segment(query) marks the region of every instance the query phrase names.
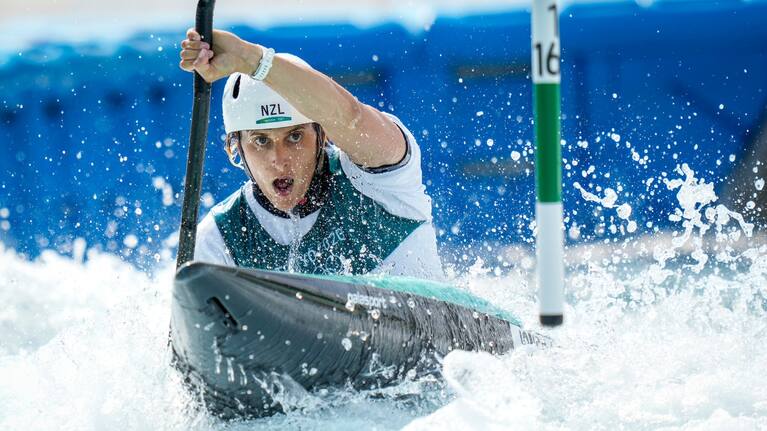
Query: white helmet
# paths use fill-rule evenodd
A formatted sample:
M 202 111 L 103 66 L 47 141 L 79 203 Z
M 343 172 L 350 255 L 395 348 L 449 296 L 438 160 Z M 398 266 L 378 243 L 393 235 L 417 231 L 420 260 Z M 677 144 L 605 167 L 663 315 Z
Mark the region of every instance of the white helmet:
M 236 73 L 229 76 L 225 86 L 223 97 L 223 115 L 225 130 L 227 134 L 238 131 L 257 129 L 270 129 L 315 122 L 300 112 L 281 96 L 262 81 L 256 80 L 245 74 Z M 280 53 L 278 56 L 308 67 L 310 66 L 300 58 L 290 54 Z

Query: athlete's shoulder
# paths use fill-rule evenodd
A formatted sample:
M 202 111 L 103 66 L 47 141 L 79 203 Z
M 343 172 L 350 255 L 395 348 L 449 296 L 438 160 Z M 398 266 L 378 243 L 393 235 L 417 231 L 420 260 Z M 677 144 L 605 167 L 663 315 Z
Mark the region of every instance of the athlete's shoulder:
M 196 242 L 194 256 L 194 260 L 224 265 L 234 266 L 235 264 L 224 241 L 223 237 L 216 223 L 212 213 L 208 213 L 197 226 Z
M 382 112 L 383 114 L 396 124 L 403 134 L 405 138 L 407 143 L 411 146 L 417 146 L 417 143 L 415 137 L 409 129 L 400 118 L 395 115 L 391 113 L 386 112 Z

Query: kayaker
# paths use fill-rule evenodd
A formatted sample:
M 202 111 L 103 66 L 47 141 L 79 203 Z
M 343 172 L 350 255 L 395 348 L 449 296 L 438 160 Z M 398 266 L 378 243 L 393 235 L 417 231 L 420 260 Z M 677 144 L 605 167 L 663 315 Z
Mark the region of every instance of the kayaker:
M 223 117 L 226 137 L 224 146 L 231 162 L 245 172 L 249 180 L 230 196 L 213 207 L 198 225 L 195 260 L 234 266 L 323 274 L 362 274 L 370 272 L 438 279 L 443 277 L 431 212 L 431 201 L 422 182 L 420 149 L 414 137 L 397 117 L 360 102 L 341 86 L 297 57 L 245 41 L 232 33 L 214 30 L 212 48 L 191 28 L 182 42 L 180 67 L 187 71 L 196 71 L 209 83 L 228 76 L 223 95 Z

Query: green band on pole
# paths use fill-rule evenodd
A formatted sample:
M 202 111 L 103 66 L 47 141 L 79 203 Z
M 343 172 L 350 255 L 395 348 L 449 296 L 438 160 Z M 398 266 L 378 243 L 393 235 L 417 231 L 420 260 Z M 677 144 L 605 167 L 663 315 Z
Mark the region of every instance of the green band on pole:
M 536 144 L 536 166 L 537 202 L 561 202 L 562 179 L 561 162 L 560 127 L 560 84 L 542 84 L 534 84 L 535 140 Z

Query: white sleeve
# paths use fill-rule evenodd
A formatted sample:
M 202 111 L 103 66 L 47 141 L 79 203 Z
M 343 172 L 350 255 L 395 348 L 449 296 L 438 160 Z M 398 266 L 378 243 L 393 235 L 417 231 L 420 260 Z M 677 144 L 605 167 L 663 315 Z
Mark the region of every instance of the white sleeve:
M 236 266 L 228 250 L 212 215 L 209 212 L 198 225 L 195 246 L 194 260 L 211 263 L 229 266 Z
M 384 113 L 400 128 L 406 139 L 409 155 L 402 164 L 380 172 L 373 172 L 363 169 L 352 161 L 344 152 L 340 151 L 340 161 L 342 169 L 353 185 L 358 191 L 379 203 L 391 214 L 415 220 L 431 221 L 432 217 L 431 208 L 431 198 L 427 195 L 422 181 L 421 158 L 420 149 L 413 135 L 396 116 Z

